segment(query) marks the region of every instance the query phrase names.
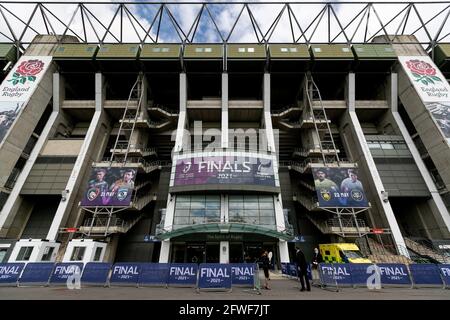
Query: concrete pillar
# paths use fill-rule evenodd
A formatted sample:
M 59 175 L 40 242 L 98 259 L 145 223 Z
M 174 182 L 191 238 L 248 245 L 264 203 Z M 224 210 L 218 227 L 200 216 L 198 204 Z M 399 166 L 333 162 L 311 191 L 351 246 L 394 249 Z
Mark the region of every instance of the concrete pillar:
M 102 123 L 107 122 L 107 117 L 103 111 L 104 91 L 103 80 L 103 76 L 97 73 L 95 80 L 96 92 L 95 111 L 78 156 L 71 174 L 65 189 L 67 193 L 66 199 L 65 201 L 61 200 L 53 220 L 49 231 L 47 235 L 47 239 L 52 240 L 57 240 L 59 228 L 65 223 L 72 208 L 75 203 L 77 192 L 82 180 L 84 171 L 90 169 L 90 165 L 89 161 L 91 153 L 96 151 L 94 147 Z
M 227 241 L 221 241 L 220 244 L 220 259 L 219 263 L 228 264 L 229 262 L 229 242 Z
M 179 107 L 180 109 L 177 128 L 175 143 L 174 151 L 177 152 L 181 151 L 183 148 L 183 142 L 190 136 L 186 137 L 185 129 L 187 125 L 187 85 L 186 73 L 180 73 L 179 83 L 180 91 L 180 103 Z M 190 140 L 188 145 L 190 146 Z
M 14 220 L 22 202 L 20 195 L 20 192 L 31 170 L 45 143 L 49 137 L 51 130 L 57 121 L 64 96 L 64 83 L 62 78 L 59 73 L 53 73 L 53 110 L 30 155 L 15 184 L 5 204 L 0 213 L 0 237 L 5 237 L 10 227 Z
M 271 152 L 276 152 L 275 143 L 274 132 L 272 126 L 272 122 L 270 108 L 271 101 L 270 99 L 271 95 L 270 86 L 270 74 L 265 72 L 264 76 L 263 93 L 264 115 L 264 125 L 267 142 L 267 150 Z
M 228 103 L 229 99 L 228 88 L 228 74 L 226 73 L 222 73 L 222 95 L 221 100 L 222 100 L 221 123 L 221 147 L 224 148 L 228 148 L 228 141 L 229 137 L 228 130 L 229 125 L 228 114 Z
M 170 244 L 170 240 L 165 240 L 161 242 L 161 248 L 160 252 L 159 263 L 167 263 L 169 262 Z
M 347 101 L 352 130 L 359 144 L 359 147 L 363 153 L 366 165 L 374 187 L 376 191 L 376 195 L 375 200 L 387 219 L 395 243 L 399 254 L 410 257 L 398 224 L 391 206 L 389 202 L 384 201 L 382 191 L 384 194 L 384 187 L 367 143 L 361 126 L 355 111 L 355 74 L 350 72 L 348 78 L 347 91 L 348 100 Z
M 286 228 L 283 209 L 282 200 L 281 194 L 277 194 L 277 195 L 273 197 L 274 201 L 275 215 L 275 219 L 277 231 L 282 232 L 284 232 Z
M 288 245 L 287 241 L 283 240 L 279 240 L 278 244 L 279 248 L 280 256 L 280 263 L 289 263 L 290 261 L 289 256 Z
M 396 73 L 391 74 L 389 101 L 393 118 L 398 127 L 419 170 L 432 197 L 428 202 L 435 217 L 439 224 L 439 228 L 442 233 L 444 238 L 450 237 L 450 215 L 434 183 L 432 178 L 423 161 L 398 111 L 398 77 Z

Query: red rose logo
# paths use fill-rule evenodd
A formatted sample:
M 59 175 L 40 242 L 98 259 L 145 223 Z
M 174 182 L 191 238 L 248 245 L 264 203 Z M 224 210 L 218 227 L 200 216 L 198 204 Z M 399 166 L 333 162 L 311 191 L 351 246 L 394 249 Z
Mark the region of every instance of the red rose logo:
M 442 81 L 439 77 L 435 76 L 436 74 L 436 69 L 430 64 L 426 62 L 419 60 L 410 60 L 406 62 L 407 67 L 411 70 L 412 75 L 416 78 L 418 78 L 414 81 L 423 83 L 424 85 L 428 85 L 429 83 L 434 84 L 436 80 L 437 81 L 442 82 Z
M 19 83 L 24 84 L 27 80 L 30 81 L 35 81 L 36 79 L 36 75 L 40 73 L 43 69 L 44 67 L 44 63 L 40 60 L 35 59 L 37 60 L 30 60 L 24 61 L 18 66 L 17 71 L 13 73 L 13 77 L 10 79 L 8 81 L 15 85 Z

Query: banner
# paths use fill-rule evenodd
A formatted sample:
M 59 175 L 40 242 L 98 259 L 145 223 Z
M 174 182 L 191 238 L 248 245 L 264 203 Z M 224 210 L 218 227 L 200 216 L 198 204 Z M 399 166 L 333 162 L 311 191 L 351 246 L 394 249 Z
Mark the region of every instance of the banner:
M 129 206 L 132 199 L 132 195 L 136 176 L 136 169 L 123 167 L 125 168 L 92 168 L 90 178 L 87 184 L 81 203 L 82 208 L 83 207 L 110 206 L 125 207 Z
M 230 156 L 190 157 L 190 158 L 179 159 L 176 161 L 175 174 L 173 181 L 171 181 L 171 186 L 197 185 L 220 184 L 249 185 L 276 186 L 273 159 L 262 158 L 249 156 L 242 156 L 232 155 Z
M 431 114 L 436 124 L 441 130 L 442 133 L 450 144 L 450 86 L 445 77 L 436 66 L 429 56 L 400 56 L 399 59 L 401 65 L 426 108 Z
M 110 281 L 111 284 L 136 284 L 137 286 L 141 270 L 141 263 L 116 263 L 113 267 L 111 276 Z
M 66 284 L 69 277 L 70 276 L 77 274 L 81 277 L 82 272 L 83 268 L 83 263 L 56 263 L 51 276 L 50 280 L 50 284 Z
M 349 266 L 352 279 L 353 285 L 358 286 L 367 286 L 369 278 L 369 277 L 376 278 L 372 275 L 374 275 L 376 266 L 374 264 L 366 263 L 350 263 Z M 371 268 L 373 269 L 369 269 L 370 266 L 375 266 Z M 374 279 L 370 282 L 373 283 Z
M 369 206 L 364 190 L 362 182 L 358 179 L 358 169 L 354 168 L 321 167 L 320 167 L 312 168 L 312 173 L 314 178 L 314 182 L 319 204 L 319 207 L 351 207 L 364 208 Z
M 350 264 L 334 264 L 320 263 L 319 268 L 320 278 L 324 284 L 333 285 L 337 284 L 342 285 L 353 285 L 352 276 L 350 270 Z
M 232 285 L 240 285 L 253 286 L 254 282 L 255 264 L 252 264 L 243 263 L 239 264 L 230 264 L 231 268 L 232 278 Z
M 25 265 L 25 263 L 0 263 L 0 286 L 8 285 L 12 285 L 16 286 L 17 284 L 17 280 L 18 280 Z
M 409 267 L 411 275 L 414 285 L 427 286 L 425 285 L 439 286 L 443 287 L 443 282 L 441 278 L 440 271 L 437 265 L 433 264 L 410 264 Z
M 215 288 L 231 288 L 232 283 L 231 270 L 231 266 L 228 264 L 200 264 L 199 271 L 199 277 L 198 288 L 208 289 Z
M 288 275 L 288 263 L 281 263 L 281 268 L 283 276 L 284 275 Z
M 168 263 L 145 263 L 141 266 L 141 270 L 139 278 L 139 285 L 161 285 L 165 286 L 168 283 L 169 265 Z
M 174 263 L 170 264 L 168 280 L 168 284 L 170 285 L 193 286 L 195 286 L 197 282 L 197 278 L 198 264 L 194 263 Z
M 298 275 L 297 264 L 295 263 L 288 263 L 288 275 L 294 277 L 298 277 Z
M 28 263 L 25 268 L 19 280 L 19 285 L 36 285 L 40 286 L 43 285 L 47 285 L 53 269 L 55 263 Z
M 83 285 L 106 285 L 107 279 L 108 281 L 109 272 L 112 266 L 112 263 L 106 263 L 90 262 L 85 265 L 84 270 L 82 274 L 81 283 Z
M 443 280 L 446 287 L 450 287 L 450 264 L 439 264 L 438 266 L 440 270 L 442 277 Z
M 11 70 L 7 77 L 3 81 L 0 86 L 0 144 L 22 109 L 32 95 L 52 61 L 52 56 L 22 56 Z
M 381 282 L 383 285 L 387 284 L 388 285 L 410 285 L 411 283 L 410 277 L 406 265 L 402 264 L 385 264 L 376 264 L 379 269 L 381 277 Z

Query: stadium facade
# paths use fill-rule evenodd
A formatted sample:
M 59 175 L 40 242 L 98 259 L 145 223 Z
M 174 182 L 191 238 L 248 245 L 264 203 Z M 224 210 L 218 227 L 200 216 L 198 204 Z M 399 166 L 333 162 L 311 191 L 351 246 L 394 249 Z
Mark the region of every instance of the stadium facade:
M 179 43 L 149 42 L 126 43 L 121 34 L 113 44 L 102 40 L 95 44 L 71 33 L 70 24 L 66 18 L 67 28 L 57 36 L 43 32 L 27 43 L 18 37 L 0 45 L 4 70 L 0 100 L 0 261 L 60 261 L 209 262 L 232 263 L 255 261 L 264 249 L 273 252 L 276 263 L 290 262 L 297 246 L 304 249 L 308 257 L 319 243 L 354 242 L 375 262 L 413 261 L 448 261 L 450 242 L 450 84 L 450 45 L 439 38 L 450 31 L 445 19 L 431 39 L 422 42 L 414 33 L 383 33 L 361 41 L 315 41 L 270 42 L 268 34 L 254 43 L 201 43 L 187 41 L 189 34 Z M 133 13 L 124 4 L 114 4 L 122 17 Z M 335 14 L 333 4 L 320 4 L 328 14 Z M 442 2 L 441 17 L 449 14 L 448 3 Z M 14 33 L 14 25 L 6 24 L 2 34 Z M 408 14 L 416 9 L 415 4 L 405 4 Z M 296 17 L 288 5 L 282 4 L 291 17 Z M 33 4 L 43 12 L 49 11 L 41 4 Z M 209 4 L 202 4 L 204 15 Z M 81 12 L 87 8 L 77 4 Z

